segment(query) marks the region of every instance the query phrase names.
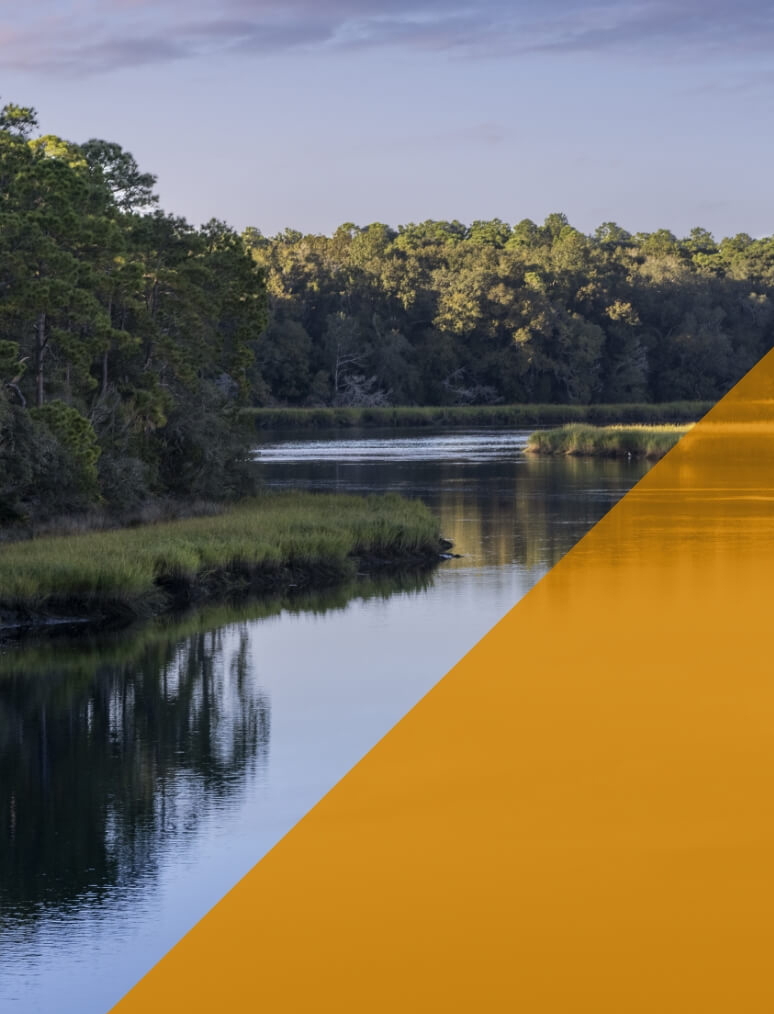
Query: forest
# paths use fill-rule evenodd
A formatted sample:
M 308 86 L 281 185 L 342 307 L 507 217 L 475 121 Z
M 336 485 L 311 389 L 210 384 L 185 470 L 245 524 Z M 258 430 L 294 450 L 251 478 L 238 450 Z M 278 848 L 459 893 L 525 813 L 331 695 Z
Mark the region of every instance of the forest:
M 37 124 L 34 109 L 6 104 L 0 118 L 0 524 L 53 514 L 73 514 L 98 504 L 125 512 L 152 498 L 232 498 L 250 490 L 254 481 L 248 463 L 249 436 L 239 426 L 235 410 L 250 397 L 249 371 L 254 359 L 253 345 L 266 326 L 266 290 L 262 272 L 236 232 L 217 220 L 197 228 L 156 208 L 155 177 L 140 170 L 134 158 L 115 143 L 94 139 L 78 145 L 52 135 L 34 136 Z
M 270 238 L 253 226 L 240 233 L 217 219 L 198 227 L 159 209 L 154 177 L 117 143 L 94 139 L 79 144 L 39 132 L 34 109 L 8 104 L 0 112 L 0 525 L 99 508 L 125 513 L 146 502 L 234 499 L 255 489 L 249 451 L 256 434 L 244 407 L 309 406 L 462 406 L 543 403 L 568 405 L 715 400 L 774 344 L 774 239 L 740 235 L 718 241 L 700 227 L 681 240 L 666 229 L 635 235 L 608 221 L 587 236 L 556 212 L 539 225 L 532 221 L 431 221 L 400 226 L 343 224 L 330 237 L 286 230 Z
M 362 228 L 345 223 L 330 238 L 289 231 L 268 239 L 252 228 L 245 231 L 244 240 L 267 275 L 269 325 L 257 343 L 251 383 L 254 405 L 471 405 L 528 403 L 581 404 L 716 400 L 774 343 L 774 238 L 755 239 L 743 234 L 717 242 L 705 229 L 696 228 L 683 240 L 664 229 L 648 234 L 631 234 L 611 221 L 585 236 L 557 212 L 538 225 L 527 218 L 512 226 L 498 219 L 471 223 L 432 221 L 393 228 L 377 223 Z

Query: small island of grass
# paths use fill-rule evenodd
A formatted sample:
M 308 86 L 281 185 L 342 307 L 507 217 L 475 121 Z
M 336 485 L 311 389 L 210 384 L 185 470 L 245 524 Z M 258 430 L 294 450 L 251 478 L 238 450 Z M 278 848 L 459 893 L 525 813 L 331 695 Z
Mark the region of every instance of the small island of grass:
M 642 458 L 657 460 L 664 456 L 691 427 L 686 425 L 623 425 L 595 426 L 579 424 L 570 424 L 552 429 L 536 431 L 529 438 L 526 449 L 528 453 L 544 455 L 569 455 L 614 458 Z
M 433 564 L 447 544 L 440 539 L 437 521 L 423 503 L 393 494 L 365 497 L 291 492 L 244 499 L 218 515 L 78 535 L 42 537 L 5 545 L 0 559 L 0 626 L 38 624 L 57 619 L 85 619 L 97 625 L 113 624 L 166 611 L 195 602 L 243 593 L 274 593 L 291 588 L 317 588 L 351 579 L 359 572 L 398 566 L 419 567 Z

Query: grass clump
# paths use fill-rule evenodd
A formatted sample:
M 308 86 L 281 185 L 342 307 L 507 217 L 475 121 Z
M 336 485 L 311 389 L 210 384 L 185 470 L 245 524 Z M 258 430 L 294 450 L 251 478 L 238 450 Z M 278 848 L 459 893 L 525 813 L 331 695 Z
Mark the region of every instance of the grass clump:
M 601 425 L 613 423 L 676 423 L 696 421 L 712 407 L 712 402 L 681 401 L 665 403 L 637 403 L 585 405 L 529 404 L 471 406 L 372 407 L 368 408 L 345 407 L 331 408 L 259 408 L 242 410 L 247 416 L 252 417 L 258 429 L 310 429 L 333 428 L 418 428 L 428 426 L 468 427 L 472 426 L 519 427 L 538 425 L 555 425 L 574 422 Z
M 688 430 L 690 426 L 669 424 L 632 426 L 614 425 L 601 427 L 579 424 L 571 424 L 552 429 L 537 431 L 530 436 L 526 450 L 530 453 L 549 455 L 571 455 L 615 458 L 628 457 L 656 460 L 664 456 Z
M 440 543 L 437 521 L 423 504 L 394 495 L 364 497 L 291 492 L 264 495 L 242 501 L 219 515 L 69 536 L 48 536 L 5 545 L 0 552 L 0 619 L 7 623 L 61 615 L 99 620 L 129 619 L 197 601 L 238 592 L 274 592 L 289 587 L 318 587 L 350 579 L 360 570 L 382 566 L 426 563 L 439 557 Z

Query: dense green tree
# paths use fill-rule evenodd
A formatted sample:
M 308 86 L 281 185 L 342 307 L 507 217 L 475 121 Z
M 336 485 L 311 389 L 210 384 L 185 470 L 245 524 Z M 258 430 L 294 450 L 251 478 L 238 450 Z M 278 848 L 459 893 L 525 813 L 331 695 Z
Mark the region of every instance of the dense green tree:
M 116 207 L 123 211 L 132 211 L 147 208 L 158 203 L 158 197 L 152 192 L 157 179 L 153 174 L 141 172 L 135 158 L 129 153 L 124 151 L 118 144 L 97 139 L 92 139 L 78 146 L 99 189 L 107 190 Z
M 271 320 L 259 343 L 262 381 L 253 393 L 254 403 L 330 404 L 342 401 L 335 363 L 354 355 L 356 364 L 344 363 L 345 370 L 373 381 L 371 388 L 347 392 L 347 398 L 379 391 L 394 403 L 456 403 L 539 400 L 570 402 L 717 398 L 774 343 L 774 241 L 741 235 L 717 242 L 708 231 L 695 227 L 684 240 L 665 229 L 633 235 L 614 222 L 604 222 L 589 237 L 573 227 L 562 213 L 552 213 L 541 226 L 526 218 L 512 226 L 498 219 L 465 225 L 433 220 L 392 229 L 378 222 L 362 228 L 347 222 L 330 237 L 289 233 L 249 244 L 254 258 L 266 272 Z M 289 377 L 279 364 L 292 364 Z
M 0 460 L 6 469 L 0 484 L 0 513 L 8 519 L 85 507 L 104 501 L 121 507 L 149 496 L 222 496 L 245 488 L 249 436 L 236 422 L 235 407 L 248 396 L 255 344 L 267 326 L 265 276 L 241 238 L 223 223 L 213 221 L 198 229 L 155 208 L 154 176 L 140 170 L 133 156 L 114 143 L 93 139 L 81 145 L 51 135 L 35 136 L 35 110 L 8 104 L 0 114 Z

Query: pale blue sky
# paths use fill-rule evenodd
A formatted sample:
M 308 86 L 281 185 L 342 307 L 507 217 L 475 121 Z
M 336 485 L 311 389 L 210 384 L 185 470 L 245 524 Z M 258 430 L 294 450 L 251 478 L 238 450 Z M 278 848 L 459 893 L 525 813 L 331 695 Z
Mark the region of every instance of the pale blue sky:
M 253 224 L 269 235 L 285 226 L 327 233 L 344 221 L 401 223 L 429 218 L 541 218 L 561 210 L 584 232 L 609 219 L 633 231 L 667 227 L 680 234 L 699 224 L 720 236 L 743 231 L 756 235 L 773 233 L 771 171 L 774 160 L 774 15 L 769 3 L 672 0 L 668 3 L 546 0 L 540 3 L 379 0 L 108 0 L 40 0 L 26 5 L 0 0 L 1 99 L 37 106 L 42 128 L 77 141 L 96 136 L 117 141 L 135 154 L 143 169 L 157 173 L 162 206 L 197 223 L 216 215 L 238 228 Z

